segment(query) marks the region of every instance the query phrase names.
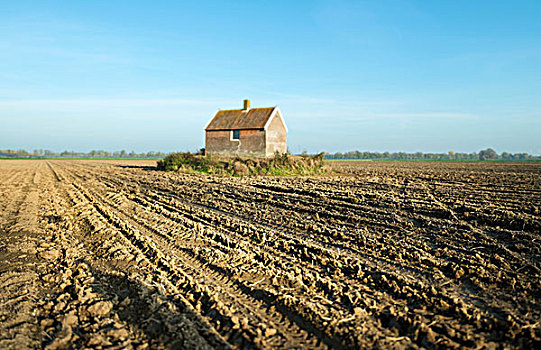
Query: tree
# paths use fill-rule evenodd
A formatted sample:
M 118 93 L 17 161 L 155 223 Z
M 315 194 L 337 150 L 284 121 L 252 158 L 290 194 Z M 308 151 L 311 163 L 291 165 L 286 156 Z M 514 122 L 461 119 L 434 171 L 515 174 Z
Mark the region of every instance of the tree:
M 498 157 L 498 155 L 493 149 L 489 148 L 488 149 L 480 151 L 479 154 L 479 159 L 482 160 L 490 160 L 497 159 Z
M 512 154 L 511 154 L 508 152 L 502 152 L 501 157 L 503 158 L 501 159 L 508 160 L 512 159 Z

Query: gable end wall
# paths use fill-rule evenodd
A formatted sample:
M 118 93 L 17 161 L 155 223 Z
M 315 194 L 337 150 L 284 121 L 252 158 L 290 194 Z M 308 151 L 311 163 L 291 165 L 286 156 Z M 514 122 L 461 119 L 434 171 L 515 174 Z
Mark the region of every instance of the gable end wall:
M 267 157 L 273 156 L 275 152 L 283 153 L 287 153 L 287 133 L 286 128 L 282 120 L 281 116 L 277 113 L 270 122 L 266 130 L 266 150 L 265 152 Z

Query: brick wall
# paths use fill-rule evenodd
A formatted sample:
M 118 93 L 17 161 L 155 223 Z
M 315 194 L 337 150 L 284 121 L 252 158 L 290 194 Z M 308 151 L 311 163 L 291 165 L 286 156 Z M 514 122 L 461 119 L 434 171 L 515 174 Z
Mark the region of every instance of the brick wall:
M 231 140 L 231 131 L 206 131 L 206 154 L 232 155 L 251 156 L 261 157 L 265 157 L 265 132 L 262 130 L 240 130 L 240 140 Z

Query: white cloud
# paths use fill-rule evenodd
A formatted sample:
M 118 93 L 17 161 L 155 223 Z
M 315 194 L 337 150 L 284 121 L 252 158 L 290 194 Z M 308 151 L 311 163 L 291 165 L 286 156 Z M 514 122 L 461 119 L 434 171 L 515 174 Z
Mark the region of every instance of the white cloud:
M 8 110 L 9 109 L 39 110 L 50 109 L 67 109 L 91 107 L 124 107 L 128 108 L 133 107 L 165 107 L 169 106 L 173 107 L 186 106 L 216 106 L 217 104 L 224 103 L 224 100 L 208 99 L 192 99 L 170 98 L 152 98 L 148 99 L 128 98 L 120 98 L 116 99 L 40 99 L 18 100 L 0 100 L 0 109 Z
M 458 119 L 463 120 L 470 119 L 478 119 L 482 117 L 476 114 L 464 113 L 438 112 L 421 112 L 417 113 L 413 112 L 402 113 L 398 112 L 396 113 L 376 113 L 365 115 L 360 115 L 357 117 L 349 117 L 345 120 L 353 121 L 357 120 L 370 119 L 401 119 L 399 120 L 408 119 L 412 120 L 427 119 Z

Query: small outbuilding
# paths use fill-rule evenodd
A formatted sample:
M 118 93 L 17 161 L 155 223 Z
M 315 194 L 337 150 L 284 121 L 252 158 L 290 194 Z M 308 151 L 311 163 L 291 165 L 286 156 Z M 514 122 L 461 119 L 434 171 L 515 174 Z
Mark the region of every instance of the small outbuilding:
M 273 156 L 275 152 L 286 153 L 287 149 L 287 128 L 278 106 L 266 108 L 250 108 L 250 100 L 244 100 L 244 108 L 232 110 L 219 110 L 210 121 L 205 128 L 206 135 L 205 152 L 210 155 L 267 157 Z

